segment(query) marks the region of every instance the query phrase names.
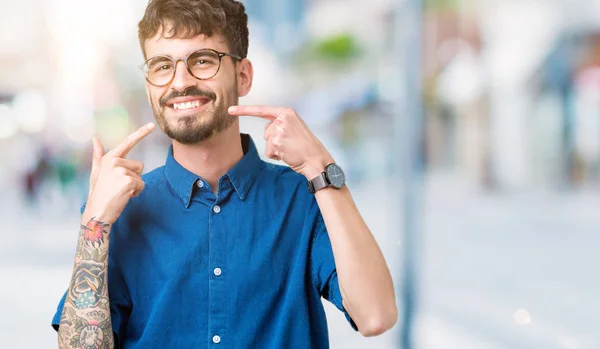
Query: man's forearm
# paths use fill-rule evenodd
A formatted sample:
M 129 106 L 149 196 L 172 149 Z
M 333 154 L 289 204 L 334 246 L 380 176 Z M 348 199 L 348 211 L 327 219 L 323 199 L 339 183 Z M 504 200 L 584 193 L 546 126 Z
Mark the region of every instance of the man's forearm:
M 59 349 L 113 349 L 114 343 L 111 321 L 107 279 L 108 269 L 109 225 L 92 218 L 86 225 L 81 225 L 78 241 L 72 278 L 65 301 L 58 334 Z
M 126 159 L 127 154 L 139 141 L 150 134 L 156 126 L 150 122 L 128 136 L 122 143 L 106 154 L 98 138 L 93 138 L 93 158 L 90 179 L 90 189 L 79 235 L 72 278 L 64 305 L 59 328 L 59 348 L 104 349 L 114 348 L 114 343 L 111 320 L 108 287 L 108 260 L 110 224 L 116 221 L 131 198 L 138 195 L 145 185 L 141 177 L 143 162 Z
M 385 260 L 378 245 L 358 210 L 347 187 L 338 190 L 331 188 L 318 191 L 315 195 L 331 241 L 341 291 L 343 296 L 345 308 L 350 314 L 362 334 L 368 336 L 380 334 L 393 326 L 397 319 L 397 310 L 393 282 Z

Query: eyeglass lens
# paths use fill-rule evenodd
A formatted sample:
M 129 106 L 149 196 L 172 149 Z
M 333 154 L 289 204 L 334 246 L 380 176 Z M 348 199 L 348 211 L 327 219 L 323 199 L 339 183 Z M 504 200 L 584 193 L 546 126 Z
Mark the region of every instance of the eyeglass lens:
M 199 79 L 208 79 L 214 76 L 218 71 L 220 63 L 219 55 L 211 50 L 201 50 L 193 53 L 187 58 L 187 67 L 192 75 Z M 146 64 L 146 74 L 148 79 L 152 84 L 159 85 L 167 85 L 171 80 L 175 72 L 175 64 L 171 58 L 159 56 L 151 59 Z

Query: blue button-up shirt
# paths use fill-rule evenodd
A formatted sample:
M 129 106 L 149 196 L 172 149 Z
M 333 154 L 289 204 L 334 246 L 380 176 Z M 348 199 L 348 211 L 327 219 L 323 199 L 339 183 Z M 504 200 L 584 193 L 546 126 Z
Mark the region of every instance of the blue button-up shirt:
M 111 230 L 108 279 L 112 323 L 119 348 L 233 348 L 329 348 L 327 326 L 321 296 L 345 313 L 352 326 L 356 328 L 343 306 L 330 240 L 314 196 L 308 192 L 306 179 L 287 167 L 267 163 L 261 160 L 250 136 L 242 135 L 245 156 L 226 174 L 219 179 L 217 196 L 206 181 L 185 169 L 175 160 L 170 149 L 165 165 L 143 176 L 146 186 L 139 196 L 131 200 Z M 63 296 L 52 322 L 55 327 L 59 324 L 64 301 Z

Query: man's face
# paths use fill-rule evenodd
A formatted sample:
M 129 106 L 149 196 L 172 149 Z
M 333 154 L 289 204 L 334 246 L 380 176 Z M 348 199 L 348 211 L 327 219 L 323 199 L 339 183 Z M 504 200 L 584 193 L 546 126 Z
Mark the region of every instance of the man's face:
M 238 87 L 236 61 L 232 58 L 226 56 L 221 59 L 220 69 L 215 76 L 207 80 L 198 80 L 188 72 L 183 61 L 177 63 L 175 75 L 171 83 L 162 87 L 157 87 L 145 82 L 149 101 L 158 124 L 171 139 L 183 144 L 195 144 L 203 141 L 225 130 L 235 123 L 236 117 L 229 115 L 227 111 L 228 107 L 238 103 Z M 223 37 L 216 33 L 210 37 L 202 35 L 189 39 L 166 38 L 162 37 L 162 30 L 157 35 L 145 41 L 145 52 L 147 57 L 166 56 L 176 59 L 184 59 L 191 53 L 200 49 L 209 48 L 221 52 L 230 53 L 229 49 Z

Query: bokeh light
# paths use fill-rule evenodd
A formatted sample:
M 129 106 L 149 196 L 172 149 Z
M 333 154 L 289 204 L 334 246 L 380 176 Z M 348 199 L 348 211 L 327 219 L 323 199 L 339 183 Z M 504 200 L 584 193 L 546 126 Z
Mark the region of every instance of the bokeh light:
M 44 94 L 37 91 L 26 91 L 16 95 L 12 103 L 15 117 L 21 130 L 27 133 L 37 133 L 42 131 L 46 125 L 48 114 Z
M 515 322 L 519 325 L 529 325 L 532 321 L 530 313 L 525 309 L 519 309 L 515 312 L 514 316 Z
M 13 108 L 9 105 L 5 104 L 0 104 L 0 139 L 7 139 L 13 136 L 17 133 L 18 129 L 18 124 L 15 119 L 14 112 Z

